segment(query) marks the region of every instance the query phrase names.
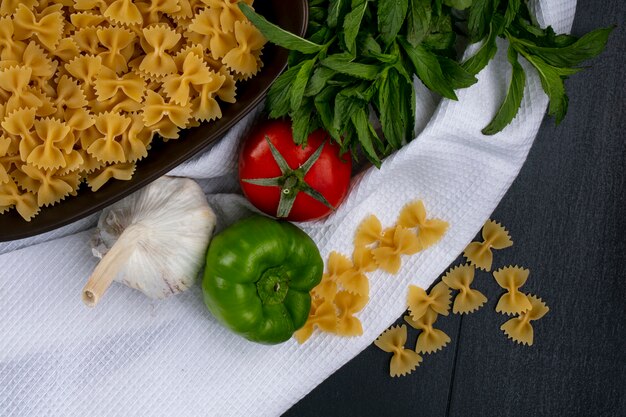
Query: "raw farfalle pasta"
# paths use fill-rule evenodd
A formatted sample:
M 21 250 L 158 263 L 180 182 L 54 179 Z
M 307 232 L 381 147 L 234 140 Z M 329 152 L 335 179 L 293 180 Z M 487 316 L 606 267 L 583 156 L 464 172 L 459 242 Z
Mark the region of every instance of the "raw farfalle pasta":
M 417 234 L 420 250 L 426 249 L 439 241 L 445 234 L 449 226 L 447 222 L 439 219 L 428 219 L 425 207 L 422 201 L 417 201 L 406 205 L 401 211 L 398 221 L 399 226 L 410 229 L 417 228 L 418 234 Z
M 371 250 L 365 247 L 359 247 L 354 249 L 352 258 L 353 258 L 349 269 L 338 277 L 338 281 L 345 290 L 356 295 L 366 296 L 369 292 L 369 281 L 366 275 L 366 273 L 374 271 L 378 268 Z
M 24 1 L 9 0 L 0 2 L 0 186 L 0 214 L 14 207 L 27 221 L 39 212 L 39 206 L 52 204 L 76 193 L 83 181 L 95 192 L 112 179 L 130 180 L 139 161 L 147 156 L 154 137 L 159 134 L 164 140 L 178 139 L 181 130 L 223 117 L 221 104 L 236 102 L 237 82 L 256 74 L 262 66 L 260 59 L 265 39 L 247 20 L 234 0 L 102 0 Z
M 376 244 L 382 240 L 383 230 L 380 220 L 375 215 L 371 215 L 364 220 L 363 220 L 357 229 L 355 236 L 354 243 L 355 248 L 369 246 Z
M 315 328 L 319 328 L 321 331 L 332 332 L 336 331 L 337 323 L 336 308 L 332 302 L 324 300 L 320 298 L 313 298 L 309 318 L 303 327 L 294 333 L 294 338 L 301 344 L 310 338 Z
M 329 254 L 327 265 L 327 272 L 323 274 L 322 281 L 312 291 L 313 295 L 329 301 L 333 301 L 337 292 L 337 282 L 339 277 L 350 270 L 352 267 L 352 263 L 343 255 L 334 251 Z
M 401 255 L 412 255 L 422 250 L 417 236 L 410 230 L 400 226 L 394 229 L 393 238 L 390 246 L 386 246 L 382 245 L 372 250 L 373 256 L 380 268 L 392 274 L 397 274 L 401 266 Z
M 482 293 L 475 289 L 469 288 L 474 279 L 475 267 L 468 264 L 458 266 L 451 269 L 448 272 L 442 279 L 445 284 L 450 288 L 459 291 L 454 300 L 453 307 L 453 313 L 458 314 L 465 314 L 473 312 L 485 304 L 487 299 Z
M 468 245 L 464 252 L 464 256 L 470 263 L 483 270 L 490 271 L 492 266 L 493 258 L 492 249 L 502 249 L 507 248 L 513 245 L 513 241 L 504 227 L 498 223 L 492 220 L 488 220 L 483 227 L 482 232 L 483 242 L 473 242 Z
M 401 326 L 394 326 L 387 330 L 377 338 L 374 344 L 382 350 L 393 354 L 390 363 L 390 376 L 393 377 L 401 376 L 410 374 L 422 362 L 422 357 L 413 350 L 404 348 L 407 338 L 407 328 L 405 324 Z
M 412 285 L 409 286 L 407 297 L 407 303 L 410 316 L 414 320 L 418 320 L 426 313 L 429 308 L 433 310 L 437 313 L 446 316 L 449 314 L 451 299 L 451 292 L 448 286 L 444 282 L 440 282 L 431 289 L 430 293 L 427 294 L 425 290 L 419 287 Z
M 411 316 L 405 316 L 404 319 L 410 326 L 421 331 L 417 339 L 415 351 L 423 354 L 435 352 L 444 348 L 451 340 L 449 336 L 446 333 L 439 329 L 435 329 L 433 326 L 437 319 L 438 315 L 434 310 L 429 308 L 424 314 L 423 316 L 416 320 Z
M 334 303 L 339 311 L 335 333 L 341 336 L 349 337 L 363 335 L 363 329 L 360 320 L 353 315 L 355 314 L 363 309 L 369 300 L 369 297 L 360 295 L 353 294 L 347 291 L 341 291 L 335 295 Z
M 534 341 L 534 331 L 530 322 L 540 319 L 548 313 L 549 309 L 545 303 L 539 298 L 533 295 L 528 295 L 528 300 L 530 301 L 531 307 L 528 311 L 522 313 L 517 317 L 511 319 L 504 323 L 501 328 L 508 337 L 518 343 L 531 346 Z
M 528 310 L 531 308 L 531 304 L 527 296 L 519 291 L 519 288 L 524 285 L 528 278 L 530 270 L 514 266 L 509 266 L 495 271 L 493 275 L 497 283 L 503 288 L 507 290 L 507 293 L 503 294 L 496 305 L 496 311 L 505 314 L 519 314 Z

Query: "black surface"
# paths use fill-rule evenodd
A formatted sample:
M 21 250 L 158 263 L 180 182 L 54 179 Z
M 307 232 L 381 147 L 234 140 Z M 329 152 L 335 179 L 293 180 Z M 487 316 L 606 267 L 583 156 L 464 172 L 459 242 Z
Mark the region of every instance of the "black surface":
M 495 255 L 494 268 L 516 263 L 529 268 L 532 274 L 523 289 L 542 296 L 551 309 L 547 316 L 535 323 L 535 344 L 531 347 L 514 344 L 498 329 L 506 318 L 493 310 L 501 292 L 488 273 L 477 273 L 475 285 L 489 297 L 489 305 L 461 320 L 456 314 L 437 322 L 454 340 L 444 351 L 426 356 L 420 368 L 407 377 L 391 379 L 388 374 L 389 355 L 372 346 L 342 368 L 286 413 L 287 417 L 332 416 L 442 416 L 465 417 L 552 416 L 565 417 L 626 416 L 626 153 L 626 15 L 626 3 L 622 0 L 579 0 L 573 33 L 579 35 L 601 26 L 618 24 L 605 53 L 593 62 L 593 68 L 573 77 L 567 84 L 570 95 L 570 110 L 564 122 L 556 128 L 552 119 L 545 119 L 527 162 L 510 190 L 492 216 L 508 227 L 516 245 Z M 412 332 L 409 343 L 416 339 Z

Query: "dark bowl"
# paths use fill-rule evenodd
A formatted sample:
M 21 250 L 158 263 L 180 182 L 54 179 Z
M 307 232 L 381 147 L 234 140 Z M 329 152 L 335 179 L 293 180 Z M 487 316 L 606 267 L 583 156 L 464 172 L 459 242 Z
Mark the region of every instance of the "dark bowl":
M 32 236 L 52 230 L 78 220 L 100 210 L 145 186 L 205 149 L 212 143 L 220 139 L 227 131 L 247 114 L 264 98 L 269 87 L 285 68 L 288 54 L 286 50 L 269 43 L 264 48 L 263 56 L 264 66 L 261 72 L 249 81 L 239 84 L 236 104 L 222 104 L 223 114 L 222 119 L 186 131 L 181 135 L 181 139 L 165 143 L 159 140 L 155 140 L 147 158 L 139 162 L 133 178 L 129 181 L 112 180 L 95 193 L 90 191 L 83 183 L 76 197 L 71 197 L 51 207 L 43 207 L 40 213 L 28 223 L 22 219 L 15 210 L 0 215 L 0 242 Z M 308 19 L 308 7 L 307 0 L 257 0 L 254 8 L 269 20 L 294 33 L 305 35 Z

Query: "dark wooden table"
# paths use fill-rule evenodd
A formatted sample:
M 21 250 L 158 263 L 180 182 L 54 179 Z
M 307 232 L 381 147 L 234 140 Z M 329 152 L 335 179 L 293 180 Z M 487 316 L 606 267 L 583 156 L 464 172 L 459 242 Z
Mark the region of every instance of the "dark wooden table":
M 494 267 L 517 264 L 530 268 L 531 275 L 524 289 L 542 296 L 552 311 L 535 325 L 535 344 L 531 347 L 516 345 L 506 338 L 499 328 L 505 317 L 493 310 L 501 291 L 487 273 L 477 274 L 476 285 L 490 300 L 487 306 L 467 317 L 453 316 L 441 319 L 437 324 L 452 337 L 452 343 L 442 351 L 425 357 L 422 365 L 411 376 L 391 379 L 388 374 L 389 355 L 371 346 L 333 375 L 285 414 L 289 417 L 441 416 L 468 417 L 513 416 L 554 417 L 626 417 L 626 19 L 626 2 L 622 0 L 579 0 L 573 32 L 580 35 L 600 26 L 618 24 L 605 53 L 593 62 L 593 68 L 575 76 L 567 82 L 571 107 L 565 121 L 557 127 L 552 119 L 545 119 L 530 155 L 517 180 L 492 216 L 508 227 L 515 241 L 514 247 L 496 254 Z

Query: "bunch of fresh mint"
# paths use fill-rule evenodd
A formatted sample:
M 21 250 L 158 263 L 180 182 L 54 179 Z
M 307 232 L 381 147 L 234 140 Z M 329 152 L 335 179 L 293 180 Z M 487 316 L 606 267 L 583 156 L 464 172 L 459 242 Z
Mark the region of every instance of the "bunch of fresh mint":
M 559 123 L 566 113 L 568 101 L 564 86 L 564 79 L 580 70 L 579 64 L 599 54 L 604 48 L 612 28 L 599 29 L 579 38 L 568 35 L 557 35 L 551 28 L 541 29 L 532 16 L 524 0 L 310 0 L 309 5 L 310 18 L 307 39 L 300 38 L 267 21 L 242 2 L 239 6 L 245 14 L 271 42 L 291 50 L 288 69 L 274 83 L 268 95 L 267 107 L 272 118 L 289 116 L 293 122 L 294 140 L 299 144 L 304 143 L 309 133 L 318 128 L 323 128 L 346 150 L 356 151 L 360 146 L 372 162 L 379 166 L 381 159 L 414 138 L 414 119 L 416 99 L 412 83 L 415 75 L 431 90 L 446 98 L 457 100 L 455 90 L 468 87 L 477 81 L 475 77 L 494 56 L 497 50 L 496 38 L 503 37 L 509 41 L 508 57 L 513 69 L 507 96 L 492 121 L 482 132 L 487 135 L 498 133 L 515 118 L 521 103 L 525 82 L 525 73 L 518 60 L 520 54 L 538 71 L 543 87 L 550 99 L 549 113 Z M 482 42 L 481 46 L 473 56 L 461 64 L 457 59 L 456 45 L 458 36 L 467 36 L 470 42 Z M 383 135 L 379 135 L 371 123 L 374 116 L 379 120 Z

